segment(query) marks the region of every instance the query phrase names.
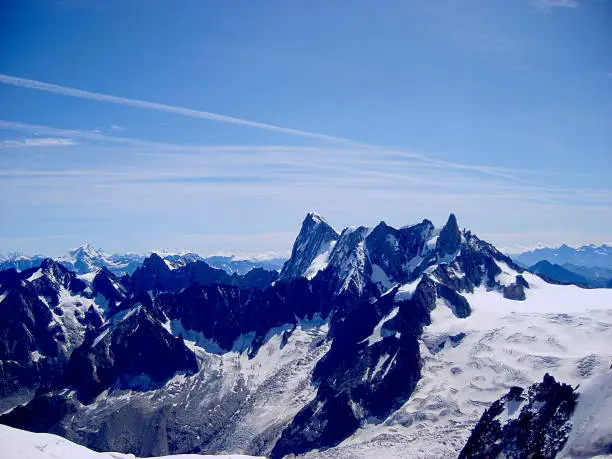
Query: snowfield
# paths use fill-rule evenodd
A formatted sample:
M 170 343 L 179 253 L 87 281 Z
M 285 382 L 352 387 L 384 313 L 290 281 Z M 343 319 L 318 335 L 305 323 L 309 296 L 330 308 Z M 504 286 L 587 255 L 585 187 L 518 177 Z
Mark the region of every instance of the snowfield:
M 33 433 L 0 425 L 0 442 L 3 459 L 43 459 L 47 458 L 58 459 L 136 459 L 134 455 L 111 452 L 99 453 L 55 435 L 42 433 Z M 256 458 L 255 456 L 233 455 L 206 455 L 183 454 L 179 455 L 158 457 L 157 459 L 241 459 Z
M 612 411 L 612 372 L 609 368 L 612 361 L 612 289 L 584 289 L 574 286 L 548 284 L 535 275 L 523 273 L 530 285 L 525 302 L 505 299 L 497 292 L 487 292 L 483 288 L 465 296 L 472 308 L 472 316 L 459 320 L 440 300 L 432 313 L 432 324 L 425 329 L 421 342 L 421 352 L 424 361 L 423 376 L 411 398 L 381 425 L 367 424 L 334 449 L 305 454 L 306 458 L 455 458 L 465 444 L 472 428 L 488 406 L 514 386 L 526 387 L 540 380 L 548 372 L 559 381 L 580 386 L 578 392 L 586 391 L 574 415 L 575 429 L 560 457 L 590 457 L 597 453 L 597 445 L 612 443 L 612 422 L 609 416 Z M 589 390 L 594 384 L 599 390 Z

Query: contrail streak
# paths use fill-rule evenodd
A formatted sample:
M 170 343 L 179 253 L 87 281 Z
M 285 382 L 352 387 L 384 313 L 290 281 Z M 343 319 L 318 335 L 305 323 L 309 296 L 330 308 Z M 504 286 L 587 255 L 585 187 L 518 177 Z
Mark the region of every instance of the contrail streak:
M 424 155 L 403 150 L 398 150 L 360 142 L 345 138 L 270 124 L 199 110 L 153 102 L 100 93 L 57 85 L 29 79 L 0 74 L 0 83 L 74 97 L 111 103 L 176 114 L 196 118 L 256 128 L 280 133 L 336 143 L 341 143 L 351 147 L 382 152 L 404 158 L 416 160 L 439 167 L 459 170 L 474 171 L 502 178 L 525 183 L 536 184 L 536 183 L 512 175 L 513 171 L 482 165 L 469 165 L 437 159 Z
M 0 82 L 10 85 L 39 90 L 79 98 L 106 102 L 177 114 L 197 118 L 256 128 L 298 136 L 334 142 L 349 143 L 357 146 L 360 142 L 355 142 L 349 139 L 290 128 L 238 118 L 230 116 L 176 106 L 134 99 L 77 89 L 8 75 L 0 74 Z

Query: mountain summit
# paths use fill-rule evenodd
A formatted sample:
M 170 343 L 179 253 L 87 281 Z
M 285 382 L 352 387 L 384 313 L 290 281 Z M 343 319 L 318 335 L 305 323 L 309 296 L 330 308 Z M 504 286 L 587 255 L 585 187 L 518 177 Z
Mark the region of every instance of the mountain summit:
M 320 216 L 311 213 L 306 216 L 293 247 L 292 255 L 283 268 L 279 279 L 284 281 L 300 277 L 312 278 L 322 271 L 335 278 L 335 293 L 351 290 L 359 296 L 363 294 L 377 296 L 392 287 L 410 282 L 425 274 L 458 291 L 472 291 L 474 287 L 485 283 L 488 288 L 494 288 L 515 299 L 524 299 L 523 289 L 529 287 L 520 276 L 522 269 L 491 245 L 481 240 L 469 231 L 460 231 L 455 215 L 451 213 L 444 227 L 437 230 L 427 218 L 420 223 L 396 229 L 382 222 L 372 229 L 364 227 L 346 228 L 339 234 Z M 512 271 L 515 275 L 501 275 Z
M 512 256 L 518 262 L 526 266 L 531 266 L 540 261 L 545 260 L 558 265 L 570 264 L 578 266 L 593 268 L 597 267 L 601 268 L 612 269 L 612 246 L 605 244 L 598 246 L 592 244 L 574 248 L 564 244 L 557 248 L 540 248 Z
M 318 214 L 312 212 L 307 214 L 302 223 L 301 229 L 294 243 L 290 259 L 284 265 L 280 274 L 280 279 L 292 279 L 298 277 L 313 277 L 320 269 L 326 265 L 330 253 L 332 249 L 339 237 L 338 233 Z
M 441 230 L 437 241 L 436 248 L 439 256 L 443 257 L 454 254 L 459 248 L 461 241 L 461 236 L 455 215 L 451 213 L 447 221 L 447 222 Z

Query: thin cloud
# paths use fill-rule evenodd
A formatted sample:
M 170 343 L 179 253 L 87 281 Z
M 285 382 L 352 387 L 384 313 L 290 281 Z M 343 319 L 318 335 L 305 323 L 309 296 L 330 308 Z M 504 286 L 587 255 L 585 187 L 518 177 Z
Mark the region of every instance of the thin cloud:
M 6 140 L 0 141 L 0 148 L 9 148 L 46 147 L 71 146 L 77 144 L 73 139 L 67 138 L 27 138 L 29 139 L 11 140 Z
M 183 145 L 159 143 L 95 133 L 91 131 L 68 130 L 0 120 L 0 129 L 7 129 L 127 145 L 131 150 L 117 150 L 118 155 L 128 151 L 150 156 L 161 162 L 160 170 L 151 174 L 115 173 L 88 171 L 90 176 L 101 175 L 119 180 L 153 180 L 170 177 L 178 182 L 182 176 L 187 183 L 202 176 L 202 170 L 206 170 L 208 174 L 224 174 L 228 167 L 227 161 L 235 161 L 229 155 L 240 154 L 240 164 L 244 166 L 244 182 L 255 174 L 282 181 L 290 177 L 291 184 L 299 177 L 303 184 L 317 179 L 326 180 L 330 173 L 336 186 L 341 186 L 343 177 L 360 177 L 360 183 L 350 180 L 347 186 L 378 186 L 391 187 L 393 183 L 399 186 L 415 185 L 462 189 L 478 188 L 513 195 L 527 193 L 549 201 L 583 199 L 590 202 L 610 201 L 610 190 L 593 190 L 581 189 L 578 195 L 575 190 L 531 182 L 527 180 L 513 180 L 514 184 L 466 176 L 462 167 L 447 168 L 444 161 L 421 162 L 399 160 L 392 155 L 382 160 L 380 154 L 373 158 L 370 150 L 320 147 L 227 145 Z M 29 172 L 22 170 L 0 170 L 2 177 L 27 177 Z M 176 163 L 176 155 L 182 156 L 181 162 L 185 166 L 179 174 L 170 173 Z M 50 177 L 71 174 L 56 170 L 44 172 L 38 171 L 33 173 Z M 519 170 L 500 170 L 497 176 L 524 172 Z M 313 160 L 306 160 L 306 155 L 312 156 Z M 237 165 L 233 162 L 231 167 L 234 171 Z M 226 153 L 210 155 L 201 153 Z M 312 171 L 320 171 L 313 177 Z
M 297 136 L 336 143 L 340 143 L 357 148 L 379 151 L 405 158 L 413 159 L 442 167 L 474 171 L 507 179 L 524 182 L 524 180 L 498 168 L 487 166 L 462 164 L 449 161 L 440 160 L 424 155 L 403 150 L 391 149 L 352 140 L 346 138 L 285 127 L 238 118 L 220 114 L 164 104 L 99 93 L 61 86 L 38 81 L 0 74 L 0 83 L 44 91 L 79 98 L 106 102 L 177 114 L 185 116 L 250 127 Z
M 32 139 L 25 139 L 24 141 L 25 145 L 30 147 L 49 146 L 69 146 L 77 144 L 73 139 L 65 138 L 34 138 Z
M 303 146 L 263 145 L 189 145 L 155 142 L 139 139 L 107 135 L 98 129 L 91 130 L 65 129 L 19 122 L 0 120 L 0 129 L 12 130 L 16 131 L 69 137 L 92 141 L 129 145 L 154 150 L 190 152 L 195 153 L 208 151 L 213 152 L 223 151 L 228 152 L 246 152 L 269 151 L 275 150 L 280 151 L 287 151 L 314 152 L 319 151 L 352 152 L 356 149 L 339 149 Z M 10 142 L 18 143 L 18 141 L 5 141 Z
M 580 6 L 580 0 L 535 0 L 534 2 L 535 6 L 542 8 L 576 8 Z

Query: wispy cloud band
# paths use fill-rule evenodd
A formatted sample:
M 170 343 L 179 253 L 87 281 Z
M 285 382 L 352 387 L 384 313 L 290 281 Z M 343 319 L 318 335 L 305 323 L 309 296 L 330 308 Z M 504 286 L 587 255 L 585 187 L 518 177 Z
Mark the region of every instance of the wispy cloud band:
M 73 139 L 65 138 L 27 138 L 29 139 L 11 140 L 6 140 L 0 141 L 0 149 L 4 148 L 35 147 L 44 147 L 69 146 L 77 144 Z
M 529 182 L 513 174 L 507 170 L 490 166 L 464 164 L 433 158 L 429 156 L 409 151 L 383 147 L 346 138 L 259 122 L 215 113 L 159 103 L 145 101 L 62 86 L 34 80 L 0 74 L 0 83 L 74 97 L 136 107 L 165 112 L 191 117 L 255 128 L 318 140 L 344 144 L 351 147 L 369 150 L 373 150 L 403 158 L 412 159 L 444 168 L 472 171 L 520 182 Z M 105 137 L 110 141 L 129 142 L 129 139 L 112 140 L 119 138 Z M 65 131 L 69 137 L 71 131 Z M 147 141 L 138 141 L 142 144 Z
M 534 4 L 539 7 L 550 8 L 577 8 L 580 4 L 579 0 L 534 0 Z

